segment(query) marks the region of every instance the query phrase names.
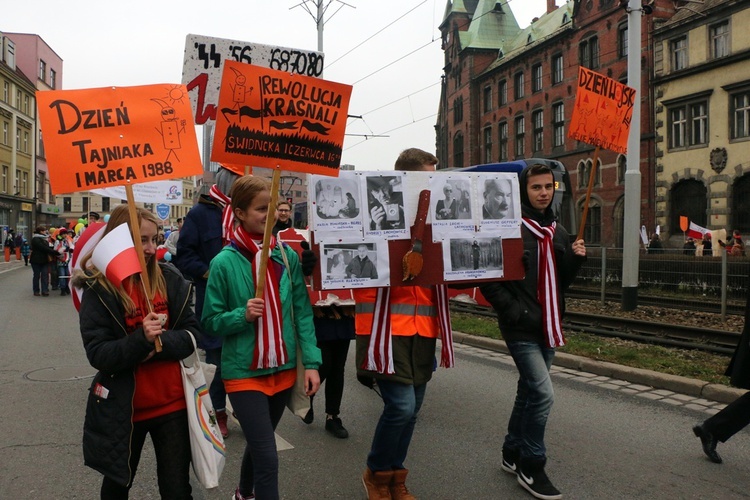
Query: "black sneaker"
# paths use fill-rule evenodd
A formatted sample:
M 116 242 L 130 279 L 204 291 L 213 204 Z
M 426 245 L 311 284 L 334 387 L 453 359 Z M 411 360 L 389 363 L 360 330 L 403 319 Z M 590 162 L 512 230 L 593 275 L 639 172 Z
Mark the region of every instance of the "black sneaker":
M 537 461 L 539 462 L 522 463 L 517 472 L 517 480 L 520 485 L 536 498 L 544 500 L 557 500 L 562 498 L 561 493 L 553 485 L 547 476 L 544 470 L 545 461 Z
M 330 433 L 337 438 L 342 439 L 346 439 L 349 435 L 347 430 L 343 427 L 341 419 L 337 417 L 326 419 L 325 427 L 326 431 Z
M 501 469 L 506 472 L 515 475 L 517 474 L 517 466 L 520 456 L 520 451 L 512 449 L 507 449 L 503 446 L 502 453 L 502 458 Z

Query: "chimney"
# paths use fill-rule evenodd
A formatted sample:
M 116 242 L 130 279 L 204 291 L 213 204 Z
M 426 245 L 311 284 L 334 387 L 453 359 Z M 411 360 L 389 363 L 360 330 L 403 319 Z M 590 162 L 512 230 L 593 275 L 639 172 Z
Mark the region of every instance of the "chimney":
M 546 13 L 548 14 L 552 12 L 558 8 L 556 5 L 556 1 L 554 0 L 547 0 L 547 9 Z

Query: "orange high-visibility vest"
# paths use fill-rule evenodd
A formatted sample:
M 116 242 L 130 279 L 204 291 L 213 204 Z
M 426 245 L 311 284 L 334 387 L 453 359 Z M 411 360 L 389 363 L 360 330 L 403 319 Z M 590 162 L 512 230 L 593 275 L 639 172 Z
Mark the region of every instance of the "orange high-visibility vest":
M 391 327 L 391 335 L 410 336 L 417 334 L 424 337 L 433 338 L 439 338 L 439 325 L 437 317 L 437 304 L 434 287 L 407 286 L 391 287 L 390 297 Z M 353 290 L 355 301 L 355 330 L 357 335 L 370 335 L 372 330 L 374 309 L 377 289 L 373 288 Z

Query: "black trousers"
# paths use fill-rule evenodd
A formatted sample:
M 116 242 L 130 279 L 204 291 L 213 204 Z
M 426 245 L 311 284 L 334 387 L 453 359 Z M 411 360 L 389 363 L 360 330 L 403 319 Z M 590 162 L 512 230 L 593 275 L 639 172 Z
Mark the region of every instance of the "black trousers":
M 335 416 L 339 414 L 344 388 L 344 378 L 345 368 L 350 342 L 349 338 L 342 340 L 334 340 L 318 342 L 318 347 L 320 348 L 322 356 L 322 364 L 319 369 L 319 373 L 321 384 L 326 380 L 325 389 L 325 410 L 327 414 Z
M 741 430 L 750 423 L 750 392 L 748 392 L 738 398 L 719 412 L 706 420 L 703 425 L 705 429 L 716 437 L 719 441 L 724 442 Z
M 191 460 L 191 450 L 187 415 L 187 411 L 183 410 L 159 417 L 134 423 L 131 447 L 130 467 L 131 471 L 131 486 L 139 463 L 146 436 L 150 433 L 156 457 L 158 485 L 161 498 L 179 500 L 192 499 L 189 472 Z M 129 494 L 129 488 L 115 482 L 105 476 L 102 483 L 101 492 L 101 500 L 114 500 L 127 499 Z

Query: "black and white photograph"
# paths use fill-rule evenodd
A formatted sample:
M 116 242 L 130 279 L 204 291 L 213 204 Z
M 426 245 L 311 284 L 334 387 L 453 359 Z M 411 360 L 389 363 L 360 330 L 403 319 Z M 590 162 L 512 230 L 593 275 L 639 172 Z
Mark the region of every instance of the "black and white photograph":
M 359 180 L 354 172 L 342 171 L 338 177 L 315 175 L 310 176 L 309 196 L 312 201 L 313 212 L 313 229 L 321 234 L 332 232 L 349 231 L 354 230 L 361 231 L 362 226 L 361 211 L 361 194 L 359 186 Z
M 367 211 L 364 218 L 364 227 L 365 235 L 369 237 L 382 237 L 386 239 L 399 239 L 408 238 L 409 232 L 406 222 L 404 207 L 404 179 L 403 172 L 394 172 L 388 175 L 366 175 L 363 198 L 367 199 Z
M 387 242 L 363 242 L 353 243 L 328 243 L 322 242 L 320 246 L 322 281 L 323 289 L 382 286 L 387 286 L 389 282 L 389 267 Z
M 517 174 L 513 173 L 499 173 L 495 174 L 484 174 L 475 178 L 475 191 L 477 195 L 476 203 L 482 206 L 477 208 L 481 216 L 479 227 L 480 232 L 499 230 L 503 230 L 503 237 L 520 237 L 520 201 Z
M 447 174 L 439 173 L 430 177 L 429 185 L 431 196 L 433 241 L 438 241 L 457 233 L 473 233 L 475 229 L 475 223 L 472 217 L 471 186 L 471 177 L 465 174 Z
M 456 238 L 443 241 L 444 279 L 450 281 L 483 278 L 501 278 L 504 274 L 504 269 L 502 245 L 502 239 L 499 235 L 490 237 Z

